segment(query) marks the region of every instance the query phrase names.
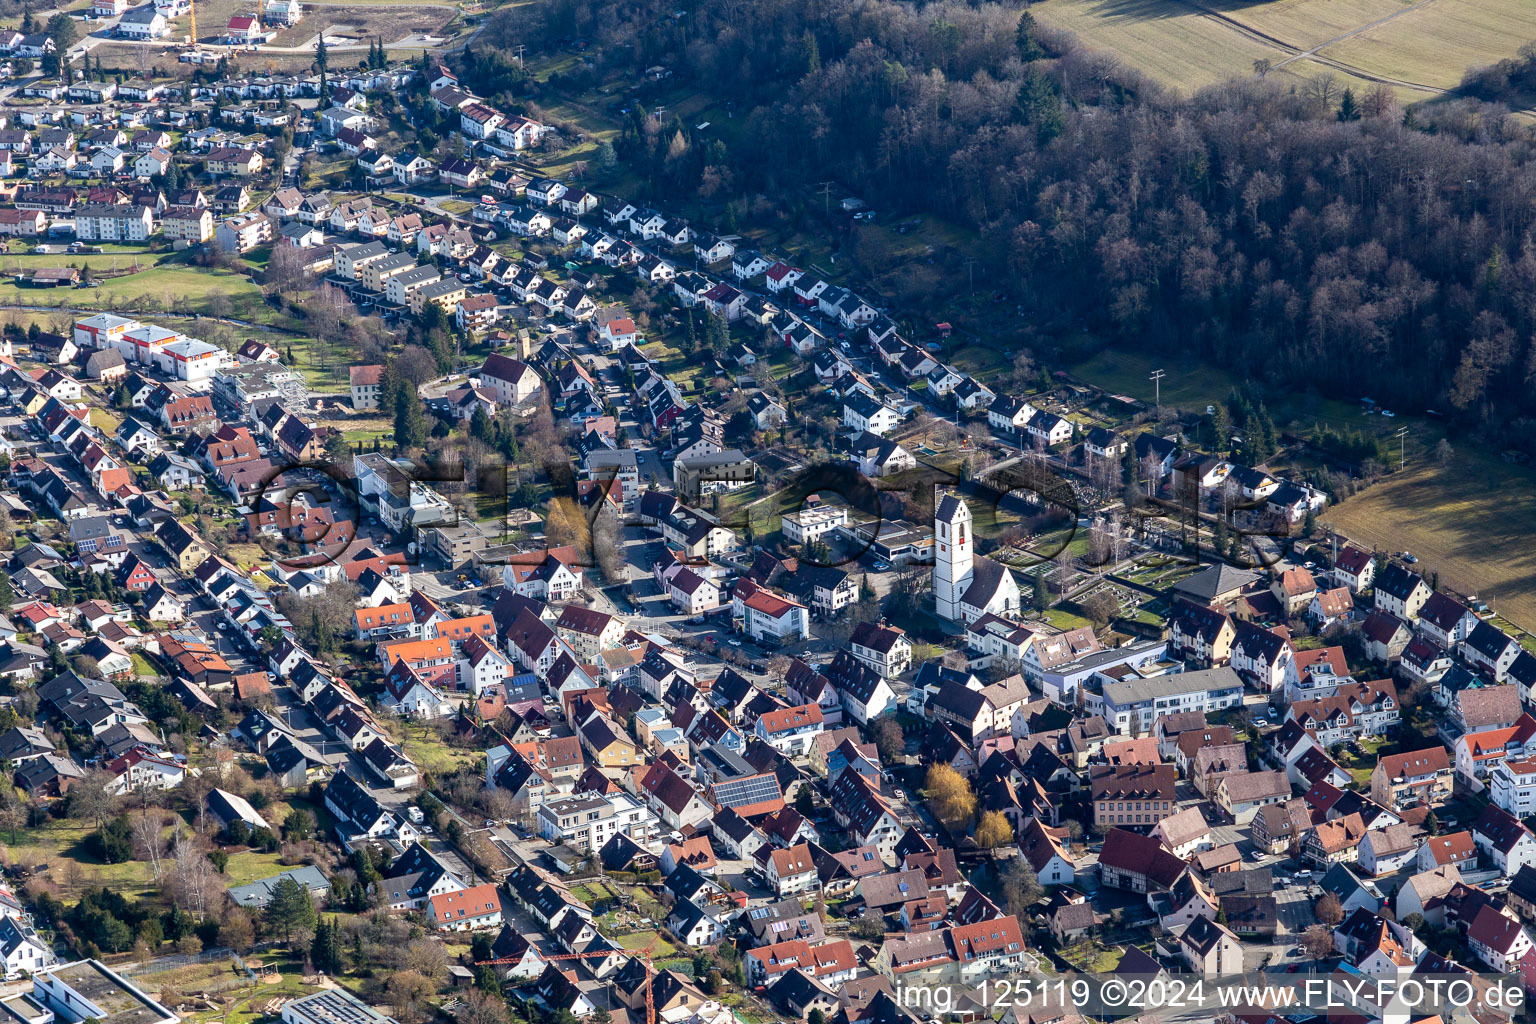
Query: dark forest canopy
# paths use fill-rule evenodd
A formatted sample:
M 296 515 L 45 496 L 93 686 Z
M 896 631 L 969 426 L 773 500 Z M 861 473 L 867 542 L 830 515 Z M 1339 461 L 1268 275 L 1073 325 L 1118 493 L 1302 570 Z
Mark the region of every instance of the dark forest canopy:
M 687 138 L 683 126 L 630 125 L 620 151 L 647 169 L 657 199 L 727 186 L 734 194 L 776 194 L 834 177 L 890 211 L 932 211 L 977 229 L 992 281 L 1006 280 L 1040 324 L 1084 322 L 1111 342 L 1196 353 L 1273 383 L 1449 411 L 1515 445 L 1533 433 L 1522 419 L 1536 414 L 1535 135 L 1501 108 L 1462 98 L 1423 105 L 1406 114 L 1384 89 L 1349 96 L 1336 79 L 1250 78 L 1177 99 L 1109 58 L 1035 26 L 1016 6 L 952 2 L 717 0 L 681 15 L 675 2 L 548 0 L 503 14 L 490 34 L 547 47 L 579 37 L 591 43 L 596 73 L 658 65 L 733 106 L 749 126 L 732 146 Z

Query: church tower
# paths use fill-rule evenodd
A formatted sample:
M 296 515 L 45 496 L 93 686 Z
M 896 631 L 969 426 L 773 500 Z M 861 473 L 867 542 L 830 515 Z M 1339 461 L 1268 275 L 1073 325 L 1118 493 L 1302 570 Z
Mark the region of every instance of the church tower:
M 973 576 L 973 543 L 972 518 L 968 506 L 958 495 L 941 491 L 937 496 L 935 519 L 935 558 L 932 581 L 937 613 L 940 618 L 957 621 L 961 619 L 960 598 L 966 591 Z

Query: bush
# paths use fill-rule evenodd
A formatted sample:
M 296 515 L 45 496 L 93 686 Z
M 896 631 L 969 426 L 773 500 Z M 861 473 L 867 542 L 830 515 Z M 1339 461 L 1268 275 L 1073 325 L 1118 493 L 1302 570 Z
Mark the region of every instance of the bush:
M 129 823 L 126 816 L 120 816 L 101 826 L 87 837 L 86 844 L 88 851 L 98 859 L 107 864 L 124 863 L 133 857 Z

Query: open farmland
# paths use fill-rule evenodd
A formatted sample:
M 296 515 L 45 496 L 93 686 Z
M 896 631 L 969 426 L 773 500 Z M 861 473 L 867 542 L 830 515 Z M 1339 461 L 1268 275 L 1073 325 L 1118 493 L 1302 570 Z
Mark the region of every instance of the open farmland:
M 1536 551 L 1528 541 L 1536 531 L 1536 504 L 1531 501 L 1533 482 L 1531 470 L 1506 464 L 1496 457 L 1461 451 L 1444 469 L 1429 463 L 1389 477 L 1324 514 L 1324 521 L 1355 541 L 1385 550 L 1409 550 L 1420 559 L 1420 568 L 1439 572 L 1441 585 L 1488 600 L 1501 615 L 1525 629 L 1536 629 Z
M 1255 60 L 1267 59 L 1276 64 L 1292 51 L 1247 34 L 1197 5 L 1174 0 L 1047 0 L 1030 8 L 1038 23 L 1071 32 L 1090 48 L 1108 51 L 1160 82 L 1188 93 L 1235 76 L 1251 74 Z
M 1402 0 L 1280 0 L 1279 2 L 1253 4 L 1221 3 L 1209 5 L 1233 23 L 1249 27 L 1256 32 L 1303 50 L 1320 46 L 1369 24 L 1404 14 L 1411 4 Z
M 1323 51 L 1323 55 L 1356 67 L 1406 81 L 1414 81 L 1442 88 L 1455 88 L 1467 67 L 1485 65 L 1511 55 L 1526 42 L 1536 38 L 1536 4 L 1525 2 L 1504 3 L 1499 0 L 1435 0 L 1383 26 L 1370 29 Z
M 1536 36 L 1536 6 L 1524 0 L 1278 0 L 1247 4 L 1193 0 L 1046 0 L 1030 8 L 1040 24 L 1073 32 L 1086 46 L 1110 52 L 1169 87 L 1188 93 L 1235 75 L 1252 75 L 1255 61 L 1268 60 L 1278 73 L 1303 80 L 1328 71 L 1358 89 L 1383 81 L 1392 86 L 1402 101 L 1422 99 L 1456 86 L 1467 68 L 1514 56 L 1521 45 Z

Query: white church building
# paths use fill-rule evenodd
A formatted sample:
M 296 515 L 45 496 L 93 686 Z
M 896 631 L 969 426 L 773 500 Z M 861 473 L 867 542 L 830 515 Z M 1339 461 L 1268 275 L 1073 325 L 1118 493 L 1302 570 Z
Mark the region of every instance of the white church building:
M 1020 588 L 1012 570 L 1000 563 L 974 553 L 974 535 L 970 510 L 962 498 L 951 492 L 941 492 L 937 497 L 935 516 L 935 558 L 932 583 L 938 617 L 968 625 L 987 613 L 1007 617 L 1017 615 L 1021 610 Z

